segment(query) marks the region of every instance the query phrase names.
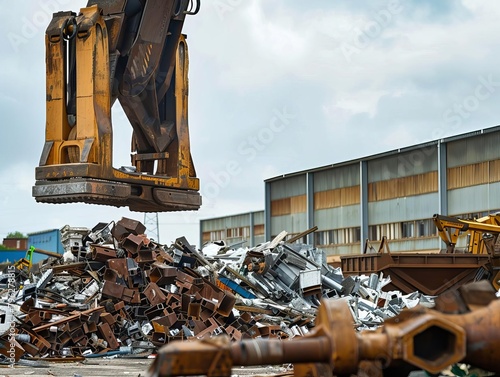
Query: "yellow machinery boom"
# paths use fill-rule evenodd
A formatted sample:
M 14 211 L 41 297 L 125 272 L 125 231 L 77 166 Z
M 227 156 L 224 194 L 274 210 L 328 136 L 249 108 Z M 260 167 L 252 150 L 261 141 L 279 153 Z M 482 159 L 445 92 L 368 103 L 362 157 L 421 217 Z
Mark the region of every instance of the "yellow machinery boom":
M 435 214 L 433 219 L 439 235 L 446 245 L 447 249 L 447 253 L 456 253 L 456 248 L 457 242 L 460 236 L 467 235 L 467 252 L 474 254 L 485 254 L 489 255 L 489 266 L 492 283 L 496 290 L 500 289 L 500 252 L 499 248 L 500 224 L 500 214 L 489 215 L 473 220 L 467 220 Z
M 55 203 L 81 202 L 117 206 L 128 206 L 132 211 L 149 212 L 196 210 L 200 207 L 199 183 L 191 157 L 188 126 L 188 60 L 186 39 L 181 33 L 185 15 L 198 13 L 200 0 L 89 0 L 86 8 L 82 8 L 78 15 L 72 12 L 55 13 L 46 31 L 46 135 L 33 189 L 33 195 L 38 202 Z M 118 98 L 133 128 L 131 167 L 117 169 L 113 167 L 111 107 Z
M 447 244 L 447 253 L 454 253 L 459 236 L 467 233 L 469 237 L 467 251 L 473 254 L 494 254 L 494 242 L 500 233 L 500 214 L 490 215 L 474 220 L 465 220 L 436 214 L 432 217 L 438 231 L 439 237 Z
M 25 257 L 21 259 L 14 263 L 14 265 L 17 269 L 21 270 L 25 269 L 29 270 L 32 266 L 33 256 L 34 253 L 40 254 L 55 258 L 60 259 L 63 257 L 62 255 L 54 252 L 44 250 L 35 248 L 36 247 L 32 246 L 27 250 Z

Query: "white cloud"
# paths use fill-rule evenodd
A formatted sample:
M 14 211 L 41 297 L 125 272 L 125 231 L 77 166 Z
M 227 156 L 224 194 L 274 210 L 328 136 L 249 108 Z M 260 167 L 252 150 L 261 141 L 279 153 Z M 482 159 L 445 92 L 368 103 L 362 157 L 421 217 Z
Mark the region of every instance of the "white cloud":
M 361 91 L 354 93 L 348 92 L 340 93 L 338 97 L 331 105 L 334 108 L 332 109 L 327 105 L 324 106 L 327 115 L 333 114 L 333 119 L 335 119 L 335 114 L 339 112 L 345 116 L 343 117 L 349 117 L 356 114 L 366 113 L 371 117 L 376 116 L 378 103 L 381 97 L 389 93 L 386 91 L 375 91 Z

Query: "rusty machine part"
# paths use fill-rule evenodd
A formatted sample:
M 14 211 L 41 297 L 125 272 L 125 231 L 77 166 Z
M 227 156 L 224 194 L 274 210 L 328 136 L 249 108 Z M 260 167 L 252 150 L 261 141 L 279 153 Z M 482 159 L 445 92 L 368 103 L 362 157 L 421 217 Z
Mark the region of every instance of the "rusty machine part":
M 399 290 L 407 294 L 418 291 L 428 295 L 438 295 L 448 290 L 455 289 L 464 284 L 474 281 L 476 277 L 486 274 L 489 267 L 490 257 L 486 254 L 439 254 L 402 252 L 398 253 L 390 252 L 385 236 L 380 244 L 378 252 L 374 253 L 366 253 L 358 255 L 341 255 L 341 267 L 345 276 L 376 273 L 382 272 L 391 277 L 391 283 L 383 289 L 390 290 Z
M 374 331 L 356 332 L 353 328 L 350 311 L 345 300 L 325 300 L 320 307 L 315 330 L 304 337 L 283 341 L 277 340 L 254 339 L 231 343 L 226 337 L 190 342 L 172 342 L 160 349 L 158 356 L 149 371 L 149 377 L 156 377 L 199 375 L 229 377 L 233 366 L 267 365 L 275 364 L 294 363 L 294 376 L 347 376 L 358 373 L 364 376 L 405 376 L 413 370 L 424 370 L 430 373 L 437 373 L 455 363 L 462 362 L 496 373 L 500 372 L 498 340 L 500 336 L 500 300 L 494 300 L 486 306 L 465 314 L 444 314 L 435 310 L 419 307 L 404 311 L 398 316 L 386 321 L 383 326 Z
M 377 253 L 368 253 L 369 242 L 366 242 L 363 254 L 341 256 L 341 265 L 343 273 L 347 276 L 382 272 L 391 277 L 392 282 L 384 288 L 388 290 L 396 289 L 406 293 L 417 291 L 430 295 L 438 295 L 450 290 L 456 289 L 464 284 L 484 278 L 489 278 L 496 290 L 500 289 L 500 250 L 499 246 L 500 224 L 500 214 L 490 215 L 473 220 L 467 220 L 436 214 L 432 218 L 439 236 L 446 245 L 446 252 L 437 254 L 425 253 L 390 253 L 386 237 L 382 239 Z M 464 249 L 458 250 L 457 243 L 461 236 L 467 236 L 467 241 Z
M 191 156 L 188 126 L 188 60 L 186 39 L 181 32 L 186 15 L 198 13 L 200 0 L 89 0 L 86 8 L 82 8 L 79 14 L 68 12 L 55 13 L 46 31 L 46 125 L 45 142 L 36 172 L 36 182 L 32 193 L 37 202 L 54 203 L 80 202 L 116 206 L 128 206 L 132 211 L 151 212 L 186 210 L 197 210 L 201 204 L 198 181 Z M 131 158 L 131 167 L 113 168 L 111 107 L 118 98 L 133 128 Z

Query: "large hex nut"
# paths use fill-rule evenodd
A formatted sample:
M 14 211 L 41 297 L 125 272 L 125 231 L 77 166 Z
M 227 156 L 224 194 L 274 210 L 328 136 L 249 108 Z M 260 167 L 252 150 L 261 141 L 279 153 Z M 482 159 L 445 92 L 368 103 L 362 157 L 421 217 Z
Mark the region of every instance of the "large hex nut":
M 449 366 L 462 360 L 466 354 L 466 335 L 464 329 L 457 325 L 437 315 L 429 314 L 425 314 L 405 322 L 404 326 L 399 327 L 400 332 L 398 338 L 402 353 L 402 359 L 411 364 L 431 373 L 437 373 Z

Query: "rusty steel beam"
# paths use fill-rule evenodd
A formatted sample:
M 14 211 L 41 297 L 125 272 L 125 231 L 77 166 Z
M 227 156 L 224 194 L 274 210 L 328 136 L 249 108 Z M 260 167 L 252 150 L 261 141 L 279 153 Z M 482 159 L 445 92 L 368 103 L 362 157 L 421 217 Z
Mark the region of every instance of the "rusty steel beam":
M 90 247 L 92 258 L 95 261 L 104 262 L 104 263 L 108 261 L 109 259 L 113 259 L 117 257 L 116 250 L 111 248 L 95 244 L 91 244 Z
M 138 255 L 135 260 L 139 265 L 145 265 L 154 263 L 156 259 L 156 251 L 153 249 L 140 249 L 138 253 Z
M 299 240 L 304 237 L 311 233 L 312 233 L 318 230 L 318 226 L 315 226 L 311 228 L 296 235 L 285 241 L 287 243 L 293 243 L 298 240 Z
M 166 302 L 167 298 L 158 285 L 152 282 L 150 282 L 143 292 L 150 304 L 153 306 Z
M 144 224 L 143 224 L 139 221 L 133 219 L 122 217 L 123 218 L 116 223 L 117 231 L 119 234 L 118 230 L 122 227 L 124 228 L 126 233 L 131 233 L 135 235 L 145 234 L 146 228 Z
M 102 323 L 97 326 L 99 332 L 102 336 L 107 342 L 110 349 L 116 349 L 120 346 L 114 334 L 111 329 L 110 325 L 107 323 Z
M 178 272 L 177 268 L 170 266 L 161 264 L 153 264 L 149 277 L 150 281 L 155 283 L 160 286 L 163 286 L 169 284 L 174 284 L 176 280 Z
M 50 327 L 55 326 L 63 325 L 74 320 L 78 320 L 83 315 L 92 314 L 90 313 L 97 312 L 102 312 L 104 311 L 104 307 L 100 306 L 95 308 L 94 308 L 83 311 L 76 314 L 73 314 L 69 316 L 56 321 L 52 322 L 36 327 L 31 330 L 34 332 L 39 332 L 41 331 L 50 329 Z
M 141 235 L 135 235 L 131 233 L 126 237 L 124 238 L 121 244 L 122 247 L 128 252 L 130 256 L 135 258 L 138 254 L 139 251 L 144 244 L 145 242 L 146 237 Z

